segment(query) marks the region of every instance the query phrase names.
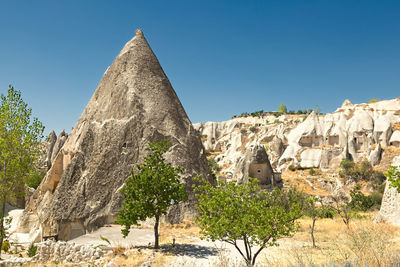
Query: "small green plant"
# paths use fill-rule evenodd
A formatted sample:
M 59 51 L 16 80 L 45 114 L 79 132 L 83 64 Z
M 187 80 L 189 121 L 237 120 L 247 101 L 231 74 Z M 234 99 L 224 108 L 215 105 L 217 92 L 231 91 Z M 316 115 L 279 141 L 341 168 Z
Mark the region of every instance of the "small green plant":
M 27 253 L 28 256 L 31 257 L 35 256 L 37 251 L 37 246 L 32 242 L 29 247 Z
M 100 235 L 100 239 L 103 241 L 104 241 L 109 245 L 111 246 L 111 243 L 108 238 L 104 237 L 105 236 Z
M 256 128 L 258 127 L 252 126 L 251 125 L 250 130 L 252 133 L 258 132 L 257 131 L 258 129 Z
M 369 103 L 375 103 L 379 101 L 378 99 L 371 99 L 370 98 Z
M 288 169 L 293 172 L 297 170 L 297 168 L 293 165 L 295 164 L 290 164 L 292 165 L 289 165 Z
M 216 176 L 217 174 L 220 170 L 221 169 L 218 164 L 215 160 L 214 158 L 210 158 L 206 161 L 208 161 L 208 166 L 210 170 L 214 180 L 216 179 Z
M 19 252 L 18 245 L 18 244 L 17 241 L 14 245 L 13 253 L 15 254 L 19 254 L 20 250 Z
M 8 252 L 10 248 L 11 247 L 9 242 L 8 240 L 4 240 L 2 246 L 2 248 L 1 248 L 4 252 Z
M 400 193 L 400 166 L 390 166 L 389 170 L 387 171 L 386 175 L 388 178 L 389 183 L 390 181 L 390 187 L 395 188 L 396 188 L 399 193 Z
M 278 119 L 277 118 L 274 122 L 274 124 L 278 124 L 282 122 Z
M 315 172 L 314 168 L 310 168 L 309 173 L 311 176 L 315 175 L 316 171 Z
M 246 135 L 247 134 L 247 130 L 243 128 L 244 129 L 240 129 L 242 130 L 240 131 L 242 135 Z

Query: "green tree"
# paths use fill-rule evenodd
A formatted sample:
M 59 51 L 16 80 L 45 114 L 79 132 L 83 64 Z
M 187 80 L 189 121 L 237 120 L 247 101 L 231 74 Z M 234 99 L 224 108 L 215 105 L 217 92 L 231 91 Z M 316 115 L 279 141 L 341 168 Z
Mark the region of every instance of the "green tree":
M 24 182 L 38 175 L 39 168 L 39 157 L 41 153 L 41 144 L 44 128 L 41 122 L 36 118 L 31 119 L 32 111 L 22 99 L 20 91 L 16 90 L 10 85 L 6 95 L 2 94 L 0 102 L 0 246 L 1 248 L 5 235 L 5 221 L 6 203 L 24 196 Z
M 257 257 L 262 250 L 269 246 L 278 245 L 277 240 L 282 237 L 290 236 L 299 228 L 295 220 L 302 216 L 305 205 L 305 199 L 304 194 L 293 189 L 283 189 L 275 188 L 269 192 L 260 188 L 257 179 L 250 179 L 250 181 L 240 185 L 231 182 L 227 183 L 221 182 L 217 182 L 215 187 L 206 181 L 197 181 L 201 184 L 194 188 L 195 193 L 198 200 L 198 207 L 199 215 L 196 219 L 197 224 L 200 226 L 202 235 L 206 238 L 213 241 L 220 240 L 233 245 L 239 252 L 248 266 L 254 265 Z M 239 240 L 242 240 L 244 244 L 244 250 L 239 247 Z M 255 246 L 260 247 L 253 252 Z
M 387 171 L 386 175 L 388 178 L 389 183 L 390 181 L 390 187 L 396 188 L 399 193 L 400 193 L 400 166 L 390 166 L 389 170 Z
M 283 104 L 280 104 L 278 110 L 279 113 L 285 113 L 286 115 L 287 111 L 287 107 Z
M 314 111 L 317 115 L 318 114 L 320 113 L 320 109 L 318 105 L 316 105 L 314 109 Z
M 155 249 L 159 248 L 159 222 L 161 215 L 166 214 L 168 209 L 171 205 L 176 204 L 187 199 L 187 195 L 184 185 L 179 182 L 179 174 L 183 172 L 183 168 L 179 167 L 173 167 L 170 163 L 166 163 L 163 155 L 171 145 L 168 139 L 163 141 L 154 143 L 149 143 L 147 150 L 150 151 L 150 155 L 144 158 L 144 164 L 137 166 L 139 173 L 135 174 L 132 170 L 132 176 L 126 180 L 126 186 L 120 191 L 124 199 L 122 208 L 117 218 L 116 223 L 123 225 L 124 227 L 121 231 L 124 238 L 128 235 L 131 225 L 140 225 L 140 221 L 144 221 L 148 218 L 155 218 L 154 232 L 155 238 Z
M 352 208 L 350 204 L 342 201 L 339 196 L 333 196 L 332 198 L 334 202 L 330 207 L 331 208 L 340 216 L 345 225 L 346 225 L 347 229 L 350 229 L 350 222 L 357 214 Z
M 314 236 L 316 221 L 321 218 L 325 218 L 330 217 L 328 218 L 333 218 L 332 210 L 330 207 L 326 206 L 321 203 L 318 203 L 318 199 L 315 197 L 309 197 L 307 200 L 307 204 L 305 212 L 307 216 L 308 216 L 312 219 L 312 223 L 313 224 L 309 225 L 312 242 L 314 248 L 316 247 L 315 236 Z

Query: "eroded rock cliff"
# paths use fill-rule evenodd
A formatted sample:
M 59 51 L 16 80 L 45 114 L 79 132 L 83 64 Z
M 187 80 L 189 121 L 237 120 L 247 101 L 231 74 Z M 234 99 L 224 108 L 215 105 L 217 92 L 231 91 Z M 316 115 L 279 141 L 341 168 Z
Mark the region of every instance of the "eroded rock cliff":
M 113 222 L 122 204 L 122 198 L 119 192 L 125 181 L 147 153 L 145 149 L 149 143 L 167 138 L 171 141 L 171 146 L 166 155 L 167 160 L 173 164 L 184 167 L 185 171 L 181 178 L 189 194 L 189 203 L 172 210 L 168 217 L 171 221 L 179 221 L 186 216 L 190 216 L 193 198 L 192 189 L 192 177 L 201 173 L 205 179 L 210 179 L 207 164 L 200 137 L 193 127 L 167 77 L 141 31 L 137 30 L 135 37 L 126 44 L 104 75 L 88 104 L 69 136 L 61 134 L 56 141 L 50 157 L 52 158 L 51 166 L 40 186 L 33 194 L 25 211 L 20 230 L 31 231 L 37 238 L 53 236 L 63 240 L 67 240 L 92 230 L 104 224 Z

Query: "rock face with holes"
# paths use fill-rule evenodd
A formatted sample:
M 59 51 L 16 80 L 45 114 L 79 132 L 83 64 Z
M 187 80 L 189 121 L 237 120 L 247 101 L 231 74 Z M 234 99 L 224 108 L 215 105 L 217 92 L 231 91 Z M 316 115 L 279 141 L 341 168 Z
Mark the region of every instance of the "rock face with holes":
M 302 168 L 319 168 L 324 171 L 332 171 L 337 169 L 344 157 L 358 161 L 368 159 L 374 166 L 378 166 L 385 155 L 390 157 L 397 153 L 396 147 L 400 147 L 400 98 L 389 100 L 384 100 L 373 103 L 353 104 L 348 100 L 344 101 L 341 107 L 334 112 L 323 115 L 312 112 L 307 115 L 294 115 L 288 114 L 266 113 L 257 116 L 235 117 L 228 121 L 199 123 L 193 126 L 201 133 L 203 142 L 211 156 L 214 156 L 221 169 L 219 176 L 223 179 L 235 181 L 242 179 L 240 170 L 246 157 L 246 151 L 262 144 L 266 149 L 273 168 L 279 172 L 286 169 L 290 166 Z
M 385 190 L 384 193 L 380 210 L 375 221 L 378 222 L 388 222 L 398 226 L 400 226 L 400 194 L 397 189 L 389 186 L 391 182 L 386 182 Z M 400 156 L 398 156 L 393 159 L 392 166 L 400 166 Z
M 250 177 L 258 179 L 261 187 L 266 188 L 279 185 L 281 181 L 279 173 L 274 173 L 274 172 L 266 152 L 264 146 L 257 145 L 247 150 L 245 157 L 241 160 L 235 173 L 234 172 L 234 176 L 239 183 L 247 182 Z
M 113 222 L 122 204 L 122 198 L 119 192 L 132 170 L 136 170 L 136 165 L 142 163 L 148 143 L 167 139 L 171 140 L 171 146 L 166 155 L 167 160 L 174 165 L 183 167 L 185 171 L 181 178 L 189 194 L 189 202 L 172 210 L 167 218 L 173 221 L 179 221 L 187 216 L 191 216 L 193 200 L 192 185 L 192 177 L 201 174 L 204 179 L 211 179 L 199 134 L 195 131 L 170 83 L 142 32 L 138 30 L 135 37 L 127 43 L 111 65 L 106 71 L 96 90 L 75 126 L 68 137 L 60 134 L 59 139 L 65 137 L 66 141 L 56 153 L 58 140 L 55 144 L 52 156 L 53 160 L 50 168 L 41 184 L 29 201 L 20 229 L 34 233 L 39 237 L 55 237 L 61 240 L 68 240 L 105 224 Z

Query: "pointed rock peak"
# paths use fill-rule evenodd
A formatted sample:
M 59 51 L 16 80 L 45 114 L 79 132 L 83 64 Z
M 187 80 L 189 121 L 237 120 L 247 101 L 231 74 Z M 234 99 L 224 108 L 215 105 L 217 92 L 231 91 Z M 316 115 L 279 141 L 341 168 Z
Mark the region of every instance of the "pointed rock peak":
M 313 121 L 318 120 L 318 116 L 317 115 L 313 110 L 308 116 L 306 119 L 306 121 Z
M 343 103 L 341 107 L 343 108 L 346 107 L 350 107 L 354 105 L 349 101 L 351 100 L 346 99 Z
M 57 136 L 54 130 L 52 130 L 49 135 L 49 137 L 48 135 L 49 140 L 56 139 L 57 137 Z
M 138 50 L 142 50 L 143 48 L 147 51 L 150 50 L 152 54 L 152 52 L 151 49 L 145 37 L 144 36 L 143 31 L 139 29 L 138 28 L 135 32 L 135 36 L 129 41 L 127 42 L 119 54 L 119 56 L 120 56 L 133 49 L 137 50 L 133 53 L 150 53 L 148 52 L 143 52 L 145 51 L 139 52 L 138 51 Z
M 142 30 L 138 29 L 135 31 L 136 36 L 143 36 L 143 34 Z

